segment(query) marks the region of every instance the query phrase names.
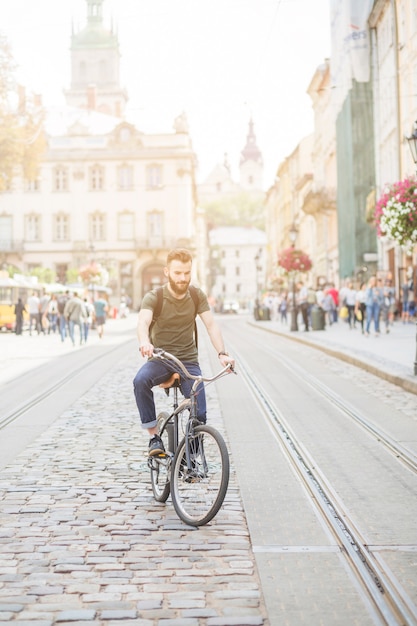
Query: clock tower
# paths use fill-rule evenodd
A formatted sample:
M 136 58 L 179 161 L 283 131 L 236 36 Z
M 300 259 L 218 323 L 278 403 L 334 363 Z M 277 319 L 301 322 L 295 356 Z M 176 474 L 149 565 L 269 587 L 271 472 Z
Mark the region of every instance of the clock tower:
M 127 92 L 120 87 L 120 55 L 118 38 L 112 27 L 109 31 L 104 25 L 102 12 L 104 0 L 86 0 L 87 8 L 87 25 L 78 32 L 72 32 L 71 43 L 71 84 L 70 89 L 65 91 L 66 101 L 68 105 L 97 111 L 122 118 L 127 100 Z

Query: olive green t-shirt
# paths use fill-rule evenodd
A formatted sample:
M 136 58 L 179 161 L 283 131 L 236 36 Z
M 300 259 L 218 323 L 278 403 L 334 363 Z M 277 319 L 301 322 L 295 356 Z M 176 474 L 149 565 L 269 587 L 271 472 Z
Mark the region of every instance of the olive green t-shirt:
M 194 336 L 195 306 L 189 290 L 182 299 L 174 298 L 169 291 L 167 285 L 163 285 L 163 302 L 161 312 L 152 329 L 152 342 L 154 347 L 162 348 L 184 362 L 198 362 L 198 353 Z M 148 309 L 154 312 L 157 302 L 156 290 L 152 290 L 145 295 L 140 308 Z M 206 295 L 201 289 L 197 288 L 198 305 L 197 314 L 210 310 Z

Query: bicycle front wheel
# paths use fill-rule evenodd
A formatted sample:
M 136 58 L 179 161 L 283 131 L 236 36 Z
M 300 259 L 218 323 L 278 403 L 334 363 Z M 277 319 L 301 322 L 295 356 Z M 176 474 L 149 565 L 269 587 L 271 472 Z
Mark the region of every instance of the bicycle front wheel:
M 194 428 L 193 434 L 189 439 L 189 448 L 191 464 L 191 468 L 187 468 L 186 453 L 186 442 L 185 438 L 180 442 L 172 464 L 171 487 L 171 495 L 176 514 L 187 524 L 193 526 L 201 526 L 208 523 L 216 515 L 223 503 L 227 491 L 229 479 L 229 457 L 226 445 L 220 433 L 210 426 L 202 425 Z
M 174 439 L 173 424 L 167 423 L 163 432 L 160 431 L 168 416 L 168 413 L 162 412 L 157 416 L 158 427 L 165 449 L 168 454 L 159 457 L 150 457 L 149 464 L 151 472 L 151 480 L 152 488 L 155 500 L 159 502 L 166 502 L 170 493 L 170 484 L 171 466 L 172 454 L 174 446 Z

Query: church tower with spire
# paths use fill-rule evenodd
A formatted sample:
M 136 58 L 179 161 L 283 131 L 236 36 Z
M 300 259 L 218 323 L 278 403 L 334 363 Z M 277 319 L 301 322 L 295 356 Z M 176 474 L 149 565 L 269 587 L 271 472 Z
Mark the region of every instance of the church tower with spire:
M 239 168 L 240 180 L 240 185 L 244 190 L 251 191 L 261 191 L 263 187 L 263 160 L 262 155 L 256 143 L 256 137 L 254 131 L 254 124 L 252 118 L 250 118 L 246 144 L 241 153 Z
M 120 55 L 118 38 L 112 27 L 110 31 L 104 27 L 102 11 L 104 0 L 86 0 L 87 8 L 87 25 L 78 32 L 72 32 L 71 45 L 71 84 L 70 89 L 65 91 L 66 101 L 68 105 L 97 111 L 122 118 L 127 100 L 126 91 L 120 87 Z

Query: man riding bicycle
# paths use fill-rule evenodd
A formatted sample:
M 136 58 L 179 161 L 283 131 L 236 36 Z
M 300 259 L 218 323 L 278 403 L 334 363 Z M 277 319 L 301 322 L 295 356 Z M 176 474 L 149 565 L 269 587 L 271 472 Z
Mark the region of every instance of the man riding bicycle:
M 152 358 L 154 348 L 161 348 L 172 354 L 182 361 L 191 374 L 200 375 L 201 371 L 198 361 L 198 352 L 194 330 L 196 313 L 198 314 L 206 327 L 208 334 L 223 367 L 230 363 L 234 367 L 234 359 L 225 352 L 224 343 L 220 329 L 214 319 L 205 294 L 201 289 L 193 287 L 191 293 L 190 289 L 192 257 L 189 251 L 179 247 L 169 252 L 164 273 L 168 281 L 162 288 L 162 303 L 156 319 L 154 315 L 158 308 L 158 290 L 154 289 L 144 296 L 138 318 L 137 332 L 142 356 L 149 359 L 139 370 L 133 381 L 136 402 L 143 428 L 147 429 L 150 435 L 149 456 L 165 453 L 164 445 L 158 434 L 155 405 L 152 388 L 169 379 L 173 371 L 168 363 Z M 198 418 L 203 424 L 206 420 L 206 399 L 203 385 L 197 396 L 197 406 Z M 181 376 L 181 391 L 185 397 L 189 397 L 192 381 Z

